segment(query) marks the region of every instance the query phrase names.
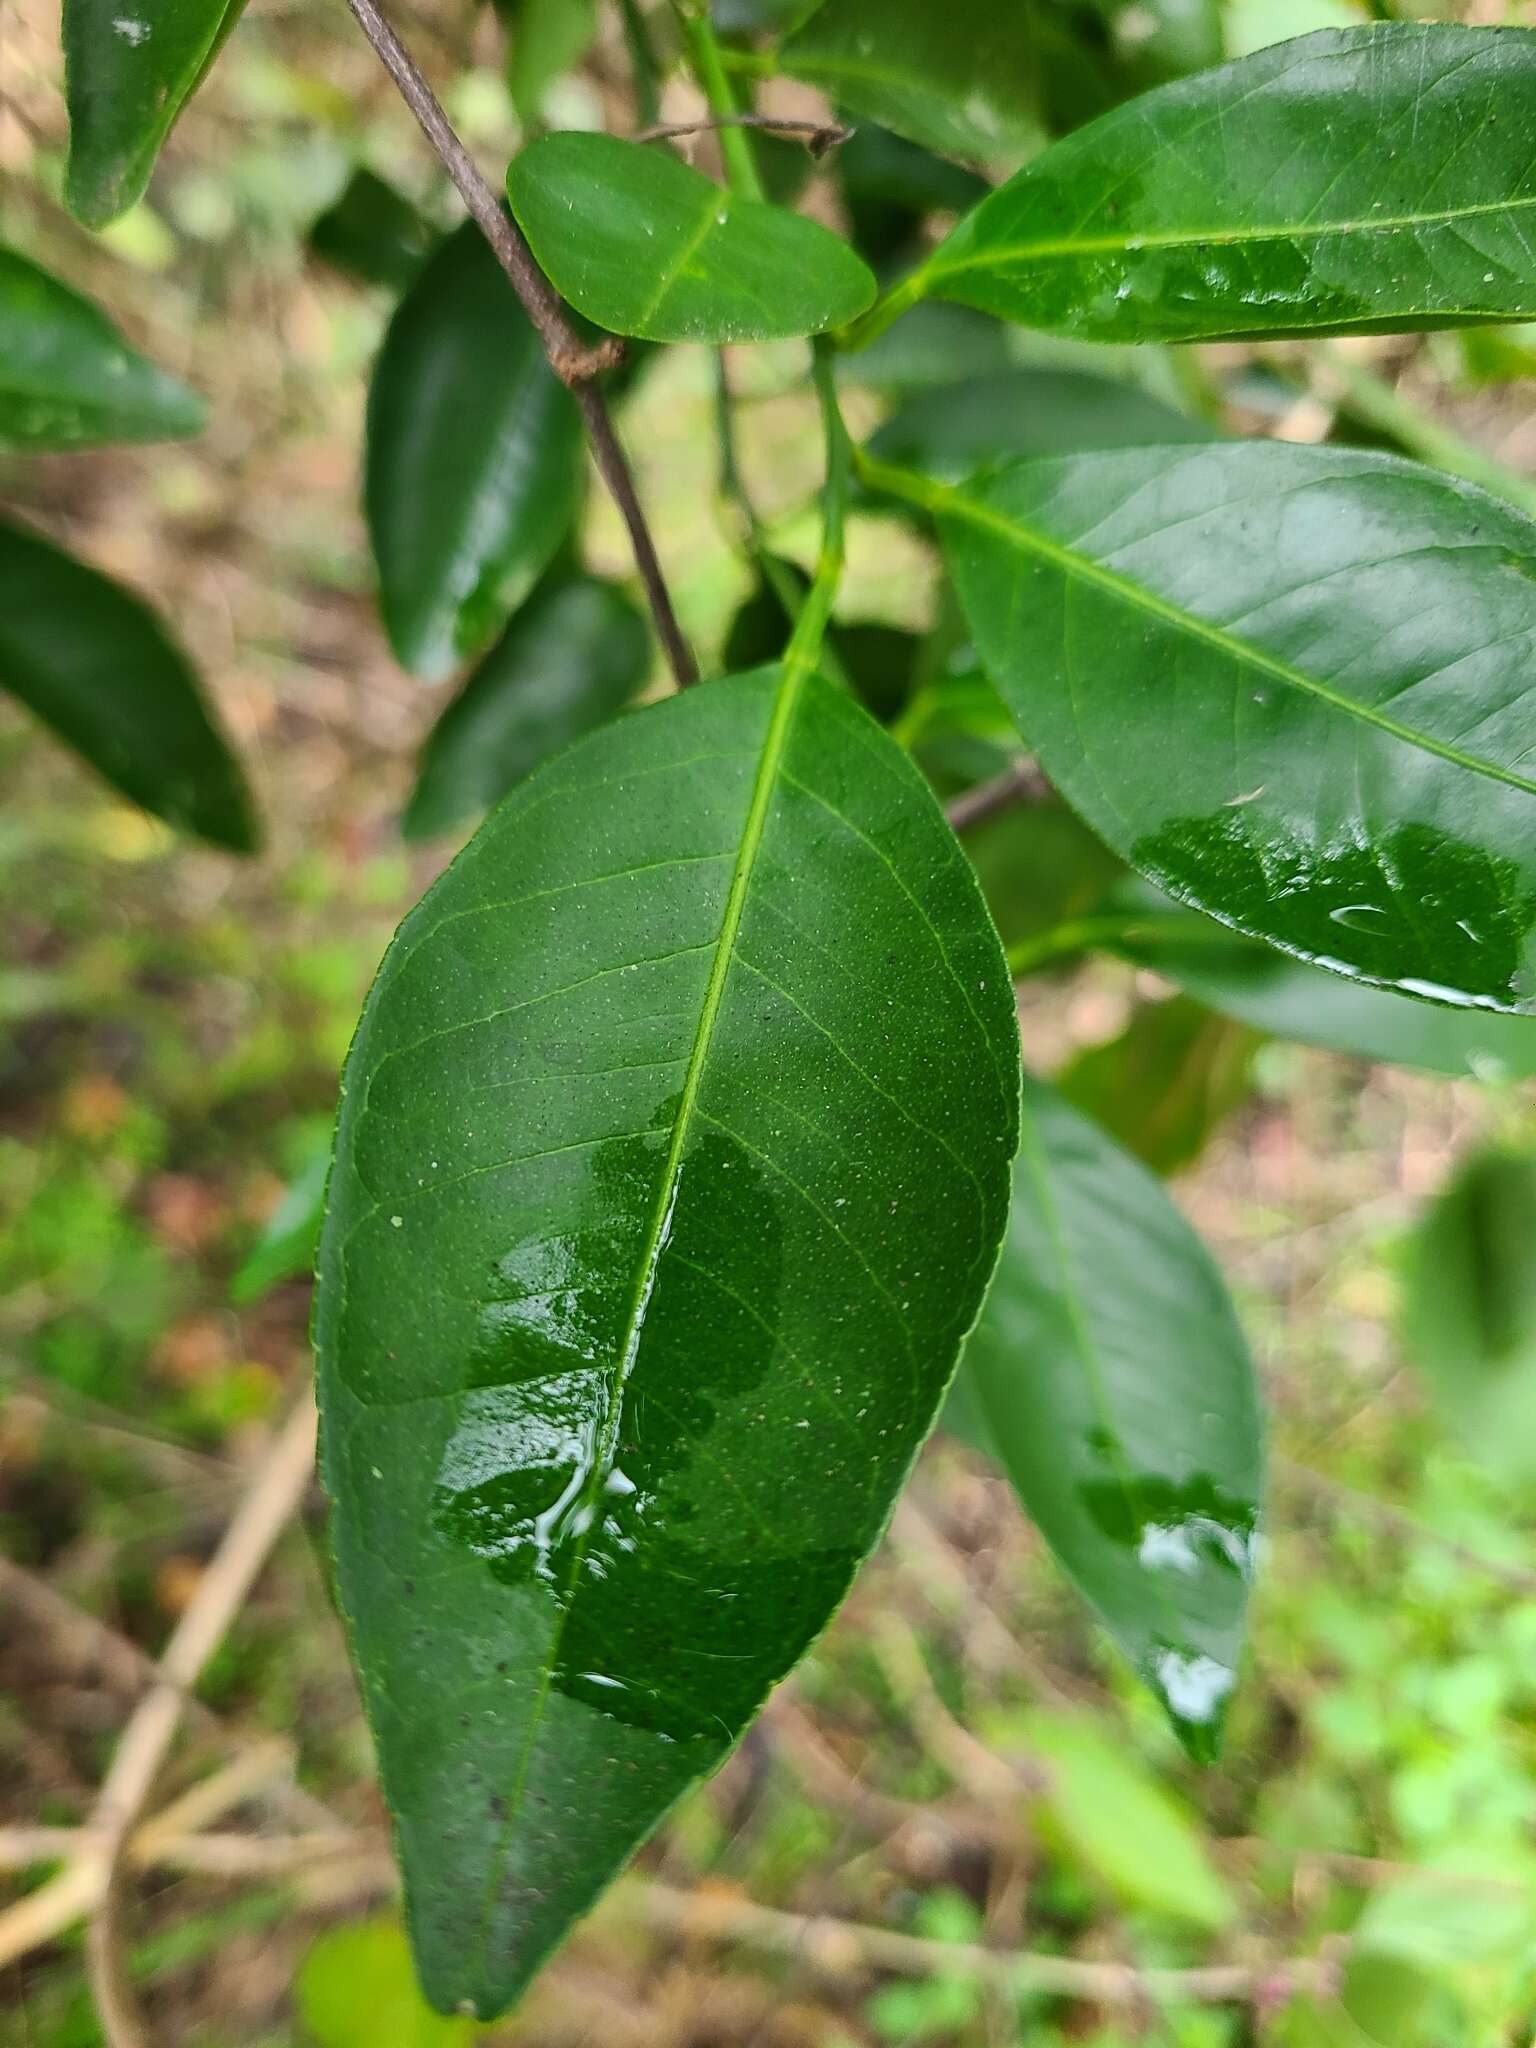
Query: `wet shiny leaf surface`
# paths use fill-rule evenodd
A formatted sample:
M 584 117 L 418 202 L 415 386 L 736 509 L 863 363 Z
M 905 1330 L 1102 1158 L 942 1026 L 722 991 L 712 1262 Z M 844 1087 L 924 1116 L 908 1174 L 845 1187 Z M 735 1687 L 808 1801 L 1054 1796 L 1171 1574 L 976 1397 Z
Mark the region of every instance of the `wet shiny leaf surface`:
M 818 86 L 836 102 L 914 142 L 948 155 L 984 160 L 1018 158 L 1041 143 L 1036 22 L 1031 12 L 985 0 L 949 0 L 940 8 L 930 0 L 827 0 L 782 47 L 779 61 L 787 74 Z
M 0 245 L 0 449 L 61 449 L 182 437 L 199 432 L 206 421 L 206 407 L 199 395 L 128 347 L 100 308 L 18 253 Z
M 70 135 L 65 197 L 72 212 L 89 226 L 100 227 L 127 210 L 143 193 L 164 140 L 239 16 L 244 0 L 66 0 L 63 11 L 63 38 Z
M 815 334 L 842 324 L 866 309 L 876 293 L 873 275 L 848 246 L 824 228 L 783 209 L 732 195 L 663 149 L 593 133 L 560 133 L 525 147 L 508 170 L 508 189 L 514 212 L 540 264 L 569 302 L 603 329 L 658 341 L 748 342 Z
M 322 1252 L 318 1323 L 325 1479 L 334 1500 L 338 1572 L 397 1829 L 419 1965 L 435 2003 L 502 2009 L 679 1794 L 713 1767 L 838 1604 L 922 1441 L 987 1282 L 1004 1226 L 1016 1130 L 1017 1032 L 1005 965 L 968 864 L 913 766 L 844 694 L 796 667 L 712 683 L 605 727 L 529 777 L 410 916 L 380 972 L 349 1061 Z
M 523 607 L 435 725 L 424 750 L 418 780 L 402 822 L 403 835 L 414 840 L 445 832 L 490 808 L 545 758 L 619 712 L 645 681 L 652 657 L 648 629 L 634 604 L 615 586 L 587 576 L 559 577 L 557 572 Z
M 963 1376 L 972 1409 L 1028 1512 L 1073 1580 L 1166 1708 L 1187 1747 L 1200 1758 L 1214 1753 L 1236 1673 L 1253 1564 L 1261 1481 L 1261 1433 L 1251 1361 L 1226 1290 L 1206 1250 L 1152 1176 L 1053 1091 L 1026 1077 L 1023 1126 L 1009 1229 L 995 1281 L 964 1356 Z
M 131 593 L 27 529 L 0 523 L 0 688 L 18 699 L 124 795 L 173 825 L 233 851 L 250 852 L 259 844 L 259 825 L 240 769 L 202 696 L 195 673 L 153 613 Z
M 958 587 L 983 660 L 1051 780 L 1111 845 L 1168 893 L 1302 958 L 1352 976 L 1446 1003 L 1523 1012 L 1536 996 L 1536 768 L 1530 738 L 1536 702 L 1536 524 L 1475 488 L 1389 456 L 1270 443 L 1094 454 L 1019 464 L 954 491 L 929 483 L 913 494 L 937 509 Z
M 380 581 L 380 606 L 392 647 L 404 667 L 434 680 L 494 639 L 559 547 L 576 515 L 585 474 L 579 413 L 570 394 L 550 369 L 541 344 L 476 224 L 463 225 L 431 258 L 391 319 L 372 379 L 368 403 L 365 504 Z
M 928 290 L 1032 326 L 1107 342 L 1427 328 L 1536 313 L 1531 166 L 1536 153 L 1536 31 L 1382 23 L 1302 38 L 1146 93 L 1055 145 L 969 215 L 923 270 Z

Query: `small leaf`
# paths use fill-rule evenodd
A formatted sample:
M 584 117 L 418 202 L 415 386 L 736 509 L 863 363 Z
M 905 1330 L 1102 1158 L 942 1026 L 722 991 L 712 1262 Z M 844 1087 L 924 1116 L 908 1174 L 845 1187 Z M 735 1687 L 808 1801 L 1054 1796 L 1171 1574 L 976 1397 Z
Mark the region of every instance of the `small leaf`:
M 1232 1897 L 1212 1866 L 1202 1840 L 1190 1818 L 1128 1752 L 1124 1739 L 1082 1716 L 1036 1715 L 1028 1723 L 1029 1744 L 1048 1769 L 1042 1803 L 1064 1843 L 1124 1901 L 1213 1931 L 1228 1926 L 1235 1915 Z
M 985 1287 L 1004 1227 L 1017 1118 L 1018 1033 L 1004 961 L 967 862 L 915 768 L 849 697 L 793 661 L 651 704 L 580 741 L 517 788 L 402 926 L 371 995 L 348 1062 L 321 1256 L 316 1336 L 337 1569 L 396 1826 L 419 1968 L 434 2004 L 500 2012 L 681 1793 L 717 1765 L 841 1600 L 924 1440 Z
M 63 38 L 70 137 L 65 196 L 71 211 L 88 226 L 101 227 L 127 211 L 144 193 L 159 150 L 183 108 L 238 19 L 244 0 L 63 0 Z
M 413 204 L 369 168 L 358 167 L 335 202 L 314 220 L 308 238 L 311 251 L 331 266 L 364 283 L 403 292 L 416 278 L 439 236 Z
M 145 809 L 217 845 L 241 852 L 255 851 L 261 834 L 241 771 L 202 698 L 196 676 L 152 612 L 125 590 L 30 531 L 0 522 L 0 686 L 28 707 L 109 782 Z
M 1482 1460 L 1510 1480 L 1529 1480 L 1536 1471 L 1536 1234 L 1536 1155 L 1496 1147 L 1468 1158 L 1424 1216 L 1409 1246 L 1401 1322 L 1402 1343 L 1466 1444 Z
M 1163 1176 L 1177 1173 L 1197 1161 L 1218 1127 L 1250 1097 L 1258 1033 L 1185 997 L 1139 1004 L 1119 1037 L 1079 1053 L 1058 1076 L 1058 1086 L 1069 1101 L 1092 1117 L 1147 1166 Z
M 509 167 L 508 188 L 514 212 L 541 266 L 572 305 L 604 329 L 658 341 L 745 342 L 810 335 L 844 323 L 868 307 L 876 293 L 873 275 L 849 247 L 825 229 L 785 210 L 729 194 L 664 150 L 594 133 L 560 133 L 526 147 Z
M 1162 1702 L 1191 1754 L 1213 1756 L 1237 1669 L 1255 1547 L 1262 1474 L 1261 1428 L 1251 1360 L 1226 1290 L 1207 1251 L 1155 1179 L 1053 1091 L 1026 1077 L 1023 1131 L 1008 1235 L 990 1294 L 964 1355 L 962 1374 L 972 1415 L 1058 1560 Z
M 298 1974 L 295 2000 L 308 2038 L 316 2048 L 467 2048 L 479 2032 L 472 2019 L 443 2017 L 428 2009 L 418 1989 L 407 1943 L 396 1917 L 389 1915 L 327 1930 L 313 1941 Z
M 1536 642 L 1536 524 L 1474 487 L 1393 457 L 1275 442 L 1078 455 L 1018 464 L 953 491 L 929 482 L 907 494 L 937 510 L 957 586 L 983 661 L 1051 781 L 1111 846 L 1168 893 L 1318 966 L 1449 1004 L 1523 1012 L 1536 994 L 1536 778 L 1529 758 Z
M 950 481 L 959 481 L 986 467 L 1017 458 L 1218 438 L 1210 425 L 1177 411 L 1135 385 L 1085 372 L 1018 369 L 970 378 L 911 397 L 877 432 L 868 445 L 871 455 Z
M 781 48 L 778 61 L 787 74 L 818 86 L 843 105 L 909 139 L 941 153 L 973 159 L 1017 158 L 1040 146 L 1039 86 L 1034 13 L 988 0 L 866 0 L 827 0 Z
M 230 1282 L 230 1298 L 237 1307 L 250 1306 L 283 1281 L 312 1272 L 322 1219 L 330 1150 L 328 1135 L 289 1185 L 256 1242 Z
M 920 273 L 926 290 L 1036 327 L 1098 341 L 1190 340 L 1286 334 L 1393 331 L 1526 316 L 1536 312 L 1536 270 L 1531 263 L 1529 166 L 1536 140 L 1536 31 L 1388 22 L 1310 36 L 1158 88 L 1105 115 L 1049 149 L 971 213 Z
M 127 347 L 100 308 L 15 251 L 0 245 L 0 448 L 27 450 L 79 448 L 114 442 L 151 441 L 196 434 L 206 422 L 206 406 L 199 395 Z
M 554 579 L 533 595 L 440 718 L 426 745 L 415 789 L 401 825 L 404 837 L 415 840 L 443 833 L 490 808 L 549 755 L 606 721 L 630 701 L 647 677 L 651 646 L 643 617 L 616 587 L 587 576 Z
M 550 368 L 535 332 L 475 223 L 468 222 L 448 238 L 426 265 L 392 318 L 373 376 L 368 403 L 365 502 L 380 579 L 381 609 L 392 647 L 404 667 L 431 680 L 494 639 L 564 540 L 578 508 L 584 475 L 580 418 L 572 397 Z

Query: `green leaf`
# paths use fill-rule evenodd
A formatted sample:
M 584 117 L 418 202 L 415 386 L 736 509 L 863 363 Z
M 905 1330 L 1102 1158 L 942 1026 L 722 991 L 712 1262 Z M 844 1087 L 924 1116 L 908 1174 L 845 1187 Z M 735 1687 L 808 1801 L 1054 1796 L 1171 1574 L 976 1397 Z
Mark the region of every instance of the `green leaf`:
M 296 2004 L 308 2038 L 319 2048 L 467 2048 L 479 2031 L 471 2019 L 442 2017 L 426 2007 L 416 1983 L 408 1946 L 397 1919 L 390 1914 L 351 1925 L 331 1928 L 314 1939 L 300 1969 L 296 1986 Z
M 884 724 L 892 721 L 907 703 L 923 643 L 917 636 L 875 620 L 834 622 L 825 635 L 824 667 L 846 683 L 869 711 Z M 809 582 L 797 564 L 771 557 L 772 583 L 764 573 L 730 625 L 722 653 L 722 664 L 730 674 L 771 662 L 784 651 L 794 622 L 784 600 L 787 593 L 805 594 Z
M 596 36 L 598 25 L 597 0 L 503 0 L 502 12 L 508 17 L 512 38 L 507 67 L 508 85 L 518 117 L 525 127 L 536 123 L 542 116 L 546 94 L 557 79 L 581 62 Z
M 1119 1037 L 1078 1054 L 1057 1078 L 1063 1095 L 1107 1129 L 1128 1150 L 1159 1174 L 1173 1174 L 1196 1162 L 1219 1125 L 1248 1099 L 1252 1089 L 1252 1062 L 1260 1040 L 1254 1031 L 1185 997 L 1138 1005 Z
M 252 1305 L 281 1282 L 312 1272 L 321 1224 L 330 1152 L 329 1137 L 295 1176 L 230 1283 L 230 1298 L 236 1307 Z
M 1225 1287 L 1208 1253 L 1155 1179 L 1053 1091 L 1026 1076 L 1023 1129 L 1008 1236 L 987 1303 L 965 1350 L 962 1383 L 994 1453 L 1058 1560 L 1166 1708 L 1184 1743 L 1199 1757 L 1214 1755 L 1237 1668 L 1254 1553 L 1262 1473 L 1261 1429 L 1251 1360 Z
M 1231 1896 L 1210 1862 L 1204 1843 L 1188 1815 L 1128 1751 L 1123 1737 L 1082 1716 L 1036 1715 L 1027 1723 L 1030 1745 L 1047 1767 L 1047 1783 L 1042 1802 L 1064 1844 L 1123 1900 L 1214 1931 L 1229 1925 L 1235 1914 Z
M 1144 921 L 1131 910 L 1125 933 L 1105 941 L 1113 950 L 1179 984 L 1203 1004 L 1270 1036 L 1298 1041 L 1359 1058 L 1487 1081 L 1522 1079 L 1536 1075 L 1536 1019 L 1445 1008 L 1362 985 L 1306 965 L 1151 893 Z
M 882 426 L 868 444 L 871 455 L 953 482 L 1009 459 L 1217 438 L 1213 427 L 1180 412 L 1135 385 L 1083 372 L 1019 368 L 974 377 L 912 397 Z
M 127 211 L 144 193 L 158 153 L 180 113 L 238 19 L 243 0 L 103 0 L 63 0 L 63 41 L 70 134 L 65 196 L 71 211 L 88 226 L 101 227 Z
M 1016 1128 L 1017 1030 L 1005 966 L 968 865 L 915 768 L 849 698 L 796 663 L 686 692 L 607 726 L 538 770 L 506 801 L 402 927 L 369 1000 L 349 1059 L 321 1257 L 316 1334 L 338 1573 L 397 1830 L 419 1966 L 434 2004 L 502 2010 L 683 1790 L 715 1767 L 842 1598 L 925 1437 L 990 1274 L 1005 1221 Z
M 195 674 L 151 610 L 118 585 L 26 529 L 0 522 L 0 688 L 9 691 L 127 797 L 168 822 L 227 849 L 250 853 L 260 842 L 259 825 L 240 769 L 203 699 Z
M 924 289 L 1036 327 L 1101 341 L 1177 340 L 1429 328 L 1536 313 L 1536 267 L 1531 263 L 1529 166 L 1536 143 L 1536 31 L 1383 23 L 1309 36 L 1162 87 L 1103 116 L 1038 157 L 966 219 L 919 273 Z
M 1536 1471 L 1536 1259 L 1536 1157 L 1500 1147 L 1478 1153 L 1466 1161 L 1420 1222 L 1409 1247 L 1400 1328 L 1404 1350 L 1426 1379 L 1444 1411 L 1474 1454 L 1510 1480 L 1529 1480 Z
M 779 64 L 787 74 L 818 86 L 842 104 L 914 142 L 948 155 L 984 160 L 1021 157 L 1044 140 L 1038 110 L 1039 86 L 1033 12 L 987 0 L 872 0 L 826 0 L 809 21 L 780 48 Z
M 493 640 L 549 562 L 573 523 L 584 480 L 581 422 L 574 400 L 548 365 L 540 341 L 477 226 L 468 221 L 430 259 L 392 318 L 373 376 L 368 402 L 365 503 L 380 580 L 380 605 L 392 648 L 405 668 L 434 680 Z
M 522 608 L 434 727 L 424 751 L 416 786 L 401 824 L 405 838 L 417 840 L 443 833 L 493 806 L 547 756 L 606 721 L 630 701 L 645 680 L 650 666 L 650 640 L 644 619 L 618 588 L 588 576 L 549 581 Z
M 872 478 L 935 510 L 982 659 L 1050 779 L 1110 845 L 1168 893 L 1304 959 L 1360 979 L 1451 1004 L 1523 1012 L 1536 994 L 1536 785 L 1530 760 L 1531 656 L 1536 640 L 1536 524 L 1475 487 L 1389 456 L 1271 442 L 1079 455 L 1015 465 L 956 490 L 879 471 Z
M 412 203 L 370 169 L 358 167 L 335 202 L 314 220 L 308 238 L 311 251 L 328 264 L 360 281 L 403 292 L 416 277 L 438 239 L 437 232 Z
M 1124 871 L 1122 863 L 1065 805 L 1049 801 L 1010 806 L 966 832 L 964 841 L 1005 946 L 1031 940 L 1092 910 Z
M 15 251 L 0 245 L 0 449 L 67 449 L 111 443 L 184 437 L 202 431 L 207 407 L 199 395 L 128 347 L 100 308 Z
M 825 229 L 785 210 L 729 194 L 664 150 L 599 134 L 559 133 L 532 143 L 514 159 L 507 176 L 513 210 L 540 264 L 570 304 L 604 329 L 658 341 L 745 342 L 810 335 L 840 325 L 867 308 L 876 293 L 873 275 L 849 247 Z
M 1013 336 L 1001 322 L 961 306 L 929 302 L 919 303 L 868 345 L 855 352 L 840 354 L 835 365 L 839 383 L 866 387 L 877 392 L 899 395 L 936 386 L 950 387 L 968 375 L 986 375 L 1008 368 L 1012 359 Z

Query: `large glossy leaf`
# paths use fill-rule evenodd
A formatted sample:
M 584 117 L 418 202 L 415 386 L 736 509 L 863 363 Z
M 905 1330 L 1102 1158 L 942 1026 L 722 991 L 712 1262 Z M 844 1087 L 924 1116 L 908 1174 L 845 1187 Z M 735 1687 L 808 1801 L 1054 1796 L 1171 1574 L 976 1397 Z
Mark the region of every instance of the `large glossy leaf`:
M 580 419 L 572 397 L 550 368 L 535 332 L 474 222 L 452 235 L 425 266 L 390 323 L 373 376 L 368 405 L 365 502 L 380 580 L 381 610 L 394 652 L 405 667 L 432 679 L 493 640 L 563 541 L 577 510 L 584 474 Z
M 1529 1481 L 1536 1468 L 1536 1156 L 1498 1146 L 1468 1158 L 1423 1217 L 1409 1247 L 1401 1323 L 1403 1344 L 1469 1448 L 1507 1477 Z
M 0 687 L 18 699 L 122 793 L 172 824 L 234 851 L 253 851 L 261 835 L 241 771 L 201 694 L 195 674 L 153 613 L 133 595 L 33 532 L 0 522 Z
M 367 1005 L 348 1065 L 321 1257 L 317 1319 L 325 1477 L 334 1500 L 337 1565 L 397 1831 L 419 1964 L 434 2003 L 502 2009 L 677 1796 L 718 1761 L 839 1602 L 924 1438 L 988 1279 L 1004 1226 L 1016 1126 L 1017 1030 L 1002 956 L 964 857 L 911 763 L 843 692 L 789 664 L 685 693 L 604 727 L 521 784 L 402 927 Z
M 1056 1077 L 1060 1092 L 1153 1171 L 1168 1176 L 1197 1161 L 1220 1125 L 1247 1100 L 1252 1091 L 1252 1065 L 1260 1040 L 1254 1030 L 1187 997 L 1138 1004 L 1119 1036 L 1078 1053 Z
M 85 223 L 98 228 L 124 212 L 142 195 L 164 140 L 238 18 L 244 0 L 64 0 L 63 38 L 70 139 L 65 195 L 71 210 Z
M 1390 456 L 1270 443 L 1088 454 L 1019 464 L 954 491 L 930 482 L 908 494 L 935 508 L 980 654 L 1050 779 L 1111 845 L 1169 893 L 1317 965 L 1448 1003 L 1520 1012 L 1536 996 L 1536 763 L 1531 750 L 1536 639 L 1536 524 L 1476 488 Z
M 1008 459 L 1112 448 L 1210 440 L 1216 433 L 1208 424 L 1176 410 L 1135 385 L 1079 371 L 1019 368 L 975 377 L 913 396 L 878 431 L 869 444 L 871 454 L 953 482 Z
M 1536 31 L 1383 23 L 1303 38 L 1148 92 L 1053 146 L 964 220 L 921 273 L 926 290 L 1038 327 L 1106 342 L 1428 328 L 1536 313 L 1530 168 L 1536 145 Z
M 913 141 L 951 155 L 977 159 L 1018 158 L 1044 140 L 1039 115 L 1035 11 L 986 0 L 878 0 L 827 0 L 783 46 L 778 59 L 785 72 L 818 86 L 847 107 Z
M 518 613 L 435 726 L 424 751 L 417 783 L 401 825 L 407 839 L 443 833 L 491 807 L 546 757 L 616 714 L 637 692 L 650 666 L 650 641 L 644 620 L 622 591 L 593 577 L 555 579 L 538 591 Z
M 727 192 L 665 150 L 598 134 L 560 133 L 526 147 L 508 169 L 508 189 L 517 219 L 541 265 L 571 304 L 606 330 L 660 341 L 747 342 L 816 334 L 857 316 L 874 298 L 874 276 L 849 247 L 827 230 L 790 212 Z
M 1251 1362 L 1227 1293 L 1205 1249 L 1153 1178 L 1054 1092 L 1026 1077 L 1023 1128 L 1008 1236 L 987 1304 L 965 1350 L 964 1378 L 993 1450 L 1053 1551 L 1166 1708 L 1193 1754 L 1212 1754 L 1235 1678 L 1254 1554 L 1262 1473 L 1261 1433 Z
M 64 449 L 124 441 L 149 441 L 198 433 L 205 422 L 206 408 L 198 394 L 126 346 L 101 309 L 17 252 L 0 246 L 0 448 Z

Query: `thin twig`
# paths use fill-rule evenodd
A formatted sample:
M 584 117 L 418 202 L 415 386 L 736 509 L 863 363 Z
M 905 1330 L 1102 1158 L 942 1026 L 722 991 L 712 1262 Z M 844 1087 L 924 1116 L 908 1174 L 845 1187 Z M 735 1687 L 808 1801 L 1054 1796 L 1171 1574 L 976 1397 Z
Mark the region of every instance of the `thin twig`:
M 746 128 L 778 133 L 804 136 L 809 153 L 818 159 L 851 140 L 857 130 L 846 124 L 757 113 L 716 114 L 708 118 L 677 122 L 655 121 L 636 131 L 633 140 L 642 143 L 678 138 L 730 128 Z
M 954 832 L 962 834 L 1015 805 L 1048 803 L 1054 795 L 1052 786 L 1032 759 L 1022 758 L 997 776 L 960 795 L 947 806 L 946 814 Z
M 1148 1968 L 927 1939 L 861 1923 L 778 1910 L 718 1891 L 683 1892 L 657 1883 L 634 1884 L 622 1895 L 654 1926 L 687 1938 L 743 1942 L 776 1954 L 790 1953 L 837 1977 L 861 1970 L 883 1970 L 909 1976 L 967 1975 L 1012 1994 L 1027 1990 L 1082 1999 L 1103 2005 L 1138 2006 L 1151 2002 L 1257 2003 L 1269 2010 L 1300 1992 L 1330 1992 L 1337 1984 L 1338 1964 L 1333 1956 L 1175 1969 Z
M 157 1680 L 141 1700 L 123 1733 L 84 1835 L 89 1846 L 53 1883 L 59 1888 L 80 1887 L 96 1902 L 88 1939 L 88 1959 L 93 1992 L 109 2048 L 148 2048 L 122 1962 L 116 1931 L 114 1875 L 181 1720 L 187 1696 L 242 1605 L 277 1538 L 300 1501 L 312 1474 L 316 1423 L 312 1392 L 307 1390 L 273 1442 L 159 1660 Z
M 582 412 L 599 471 L 624 517 L 656 628 L 679 687 L 697 681 L 697 667 L 679 626 L 651 536 L 604 399 L 595 379 L 623 359 L 624 343 L 614 336 L 590 347 L 580 335 L 518 229 L 468 153 L 419 67 L 373 0 L 347 0 L 353 14 L 454 183 L 512 285 L 538 334 L 553 370 L 572 391 Z

